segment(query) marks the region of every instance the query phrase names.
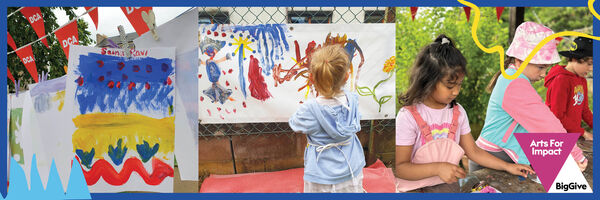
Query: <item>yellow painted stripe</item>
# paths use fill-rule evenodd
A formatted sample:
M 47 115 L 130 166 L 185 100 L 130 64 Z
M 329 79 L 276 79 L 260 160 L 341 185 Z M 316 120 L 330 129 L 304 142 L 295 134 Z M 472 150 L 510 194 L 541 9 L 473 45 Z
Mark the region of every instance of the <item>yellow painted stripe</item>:
M 128 151 L 136 151 L 136 144 L 143 144 L 143 141 L 147 141 L 151 147 L 158 143 L 159 147 L 158 152 L 165 155 L 174 152 L 174 117 L 169 117 L 157 119 L 134 113 L 127 114 L 121 113 L 93 113 L 76 116 L 73 121 L 77 129 L 72 136 L 72 141 L 74 149 L 79 149 L 88 152 L 95 147 L 95 158 L 101 159 L 103 154 L 107 153 L 109 144 L 115 146 L 119 139 L 123 139 L 123 143 L 128 149 Z

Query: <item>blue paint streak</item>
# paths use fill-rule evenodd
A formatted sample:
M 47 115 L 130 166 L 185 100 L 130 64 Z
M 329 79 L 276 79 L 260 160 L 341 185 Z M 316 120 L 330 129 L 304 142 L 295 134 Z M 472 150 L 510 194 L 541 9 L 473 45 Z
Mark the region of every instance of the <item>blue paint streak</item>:
M 284 56 L 283 54 L 285 51 L 289 51 L 289 45 L 287 41 L 285 33 L 287 29 L 287 24 L 260 24 L 262 25 L 242 26 L 244 25 L 234 26 L 232 31 L 236 32 L 240 31 L 242 32 L 247 31 L 254 39 L 258 41 L 258 45 L 257 52 L 262 54 L 260 60 L 263 67 L 263 71 L 267 76 L 271 74 L 271 70 L 275 67 L 274 59 L 278 59 Z M 268 47 L 271 46 L 271 49 Z
M 30 90 L 30 95 L 33 97 L 43 93 L 50 93 L 65 90 L 66 86 L 66 75 L 61 77 L 53 79 L 38 83 L 37 85 Z
M 221 74 L 221 70 L 217 64 L 212 60 L 208 60 L 206 63 L 206 71 L 210 82 L 214 83 L 218 82 L 219 79 Z
M 122 146 L 122 139 L 119 139 L 115 148 L 113 145 L 109 145 L 108 154 L 111 159 L 116 166 L 118 166 L 121 164 L 128 149 L 124 146 Z
M 130 59 L 119 57 L 91 53 L 88 55 L 81 55 L 79 69 L 74 73 L 83 78 L 83 85 L 77 87 L 75 95 L 80 108 L 80 113 L 84 114 L 98 110 L 101 112 L 128 112 L 132 104 L 139 111 L 158 111 L 164 115 L 169 117 L 169 106 L 173 105 L 173 95 L 170 95 L 174 88 L 173 85 L 166 85 L 165 82 L 170 75 L 174 74 L 174 70 L 171 59 L 140 58 Z M 150 65 L 159 70 L 153 70 L 150 73 L 143 69 L 138 72 L 132 71 L 135 65 L 141 66 L 139 68 L 145 69 L 146 65 Z M 121 70 L 118 69 L 118 62 L 123 62 L 126 66 Z M 128 86 L 132 81 L 136 85 L 132 90 L 128 90 Z M 105 63 L 103 67 L 98 67 L 97 60 L 101 60 Z M 113 88 L 108 87 L 109 80 L 114 82 Z M 149 91 L 144 87 L 147 82 L 150 86 Z M 163 63 L 168 66 L 166 70 L 162 70 Z M 105 77 L 103 81 L 99 81 L 100 75 Z M 128 77 L 126 81 L 123 81 L 123 74 Z M 120 81 L 120 89 L 116 86 L 118 81 Z M 111 76 L 105 76 L 109 71 Z
M 356 40 L 348 39 L 348 43 L 347 41 L 345 48 L 344 46 L 345 51 L 349 54 L 348 55 L 351 62 L 352 60 L 354 56 L 353 56 L 356 50 L 355 41 Z
M 157 142 L 151 149 L 149 144 L 147 141 L 143 141 L 143 144 L 140 144 L 136 145 L 136 148 L 138 153 L 142 159 L 142 160 L 144 163 L 148 161 L 158 150 L 159 149 L 159 145 Z
M 211 27 L 211 31 L 213 31 L 214 32 L 217 28 L 219 24 L 214 24 L 212 28 Z
M 80 159 L 82 164 L 88 168 L 89 169 L 91 168 L 91 164 L 95 153 L 95 149 L 93 147 L 90 152 L 84 152 L 84 151 L 80 149 L 76 149 L 76 153 L 77 155 Z
M 244 73 L 243 60 L 244 60 L 242 52 L 238 52 L 239 62 L 239 75 L 240 89 L 242 92 L 245 98 L 247 97 L 246 90 L 246 83 Z M 244 44 L 240 45 L 240 51 L 244 51 Z

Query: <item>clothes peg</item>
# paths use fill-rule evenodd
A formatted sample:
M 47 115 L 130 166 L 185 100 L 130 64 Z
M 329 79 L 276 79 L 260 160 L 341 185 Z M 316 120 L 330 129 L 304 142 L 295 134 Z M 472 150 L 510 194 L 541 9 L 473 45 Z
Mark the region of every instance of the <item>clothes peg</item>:
M 15 93 L 16 97 L 18 97 L 20 85 L 20 81 L 18 78 L 15 82 Z
M 149 30 L 153 36 L 154 40 L 157 41 L 159 40 L 159 37 L 157 33 L 156 32 L 155 14 L 154 14 L 153 10 L 149 10 L 148 12 L 143 11 L 141 12 L 142 18 L 146 24 L 148 26 Z
M 121 41 L 123 42 L 123 49 L 125 50 L 125 54 L 127 58 L 131 57 L 131 54 L 129 42 L 127 41 L 126 36 L 124 29 L 122 25 L 119 25 L 118 28 L 119 33 Z

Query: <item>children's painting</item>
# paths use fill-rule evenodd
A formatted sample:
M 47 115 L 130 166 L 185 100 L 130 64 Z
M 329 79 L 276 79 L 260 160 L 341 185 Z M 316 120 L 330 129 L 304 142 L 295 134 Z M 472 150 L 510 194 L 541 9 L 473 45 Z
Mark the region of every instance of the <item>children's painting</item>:
M 8 133 L 9 149 L 9 153 L 11 157 L 23 167 L 25 162 L 22 145 L 24 140 L 21 129 L 22 125 L 23 103 L 25 95 L 29 95 L 29 91 L 18 95 L 14 94 L 7 95 L 10 103 L 9 112 L 10 114 L 9 119 Z
M 175 59 L 175 48 L 156 48 L 131 50 L 131 58 L 126 57 L 124 50 L 116 49 L 71 46 L 65 100 L 67 105 L 73 105 L 73 111 L 70 117 L 75 127 L 72 137 L 73 150 L 82 166 L 84 175 L 91 192 L 149 191 L 156 192 L 173 192 L 175 115 L 174 109 Z
M 271 24 L 249 25 L 203 25 L 199 26 L 199 68 L 198 72 L 199 84 L 199 118 L 202 123 L 240 123 L 263 122 L 286 122 L 302 102 L 316 96 L 316 92 L 307 78 L 311 53 L 317 48 L 326 45 L 342 45 L 350 56 L 352 73 L 344 89 L 358 92 L 360 96 L 360 111 L 364 120 L 394 118 L 395 106 L 395 37 L 394 24 Z

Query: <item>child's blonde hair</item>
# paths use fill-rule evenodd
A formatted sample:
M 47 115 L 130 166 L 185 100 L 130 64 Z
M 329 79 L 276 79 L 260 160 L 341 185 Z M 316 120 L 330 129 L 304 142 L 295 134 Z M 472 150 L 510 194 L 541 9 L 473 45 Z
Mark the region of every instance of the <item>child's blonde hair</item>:
M 350 64 L 348 53 L 343 49 L 341 45 L 328 45 L 317 49 L 311 54 L 310 67 L 309 69 L 313 79 L 313 84 L 319 94 L 327 98 L 332 98 L 336 93 L 340 92 L 346 81 L 346 75 L 348 72 Z

